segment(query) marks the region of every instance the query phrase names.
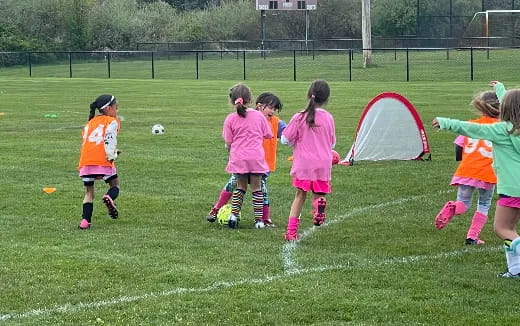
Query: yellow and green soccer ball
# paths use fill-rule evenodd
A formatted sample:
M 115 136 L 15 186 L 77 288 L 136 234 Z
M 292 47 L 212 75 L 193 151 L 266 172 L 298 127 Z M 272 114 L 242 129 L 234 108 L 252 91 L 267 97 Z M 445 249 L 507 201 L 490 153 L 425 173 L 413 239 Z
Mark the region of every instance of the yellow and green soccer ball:
M 219 224 L 226 226 L 228 225 L 228 219 L 232 209 L 230 204 L 225 204 L 227 205 L 222 206 L 218 212 L 217 216 L 217 220 Z

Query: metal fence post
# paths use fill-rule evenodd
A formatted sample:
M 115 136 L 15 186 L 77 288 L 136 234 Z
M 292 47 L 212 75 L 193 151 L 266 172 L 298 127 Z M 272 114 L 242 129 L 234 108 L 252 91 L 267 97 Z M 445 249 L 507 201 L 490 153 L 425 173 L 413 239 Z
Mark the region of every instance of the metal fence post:
M 111 54 L 112 53 L 108 52 L 106 53 L 107 63 L 108 78 L 110 79 L 111 77 Z
M 69 78 L 72 78 L 72 52 L 69 52 Z
M 196 51 L 196 78 L 198 81 L 199 77 L 199 53 L 200 52 Z
M 470 50 L 470 80 L 473 81 L 474 79 L 474 62 L 473 51 L 473 47 L 471 47 Z
M 151 55 L 151 65 L 152 75 L 152 79 L 156 78 L 155 77 L 154 60 L 154 53 L 152 50 Z
M 243 51 L 243 80 L 246 80 L 246 53 L 247 52 Z
M 29 69 L 29 77 L 32 77 L 32 67 L 31 52 L 27 52 L 28 67 Z
M 408 83 L 409 79 L 409 50 L 410 49 L 406 48 L 406 80 Z
M 352 56 L 351 51 L 352 53 L 352 49 L 349 49 L 348 53 L 349 69 L 349 81 L 352 81 L 352 58 L 351 58 Z
M 293 81 L 296 81 L 296 50 L 293 50 Z

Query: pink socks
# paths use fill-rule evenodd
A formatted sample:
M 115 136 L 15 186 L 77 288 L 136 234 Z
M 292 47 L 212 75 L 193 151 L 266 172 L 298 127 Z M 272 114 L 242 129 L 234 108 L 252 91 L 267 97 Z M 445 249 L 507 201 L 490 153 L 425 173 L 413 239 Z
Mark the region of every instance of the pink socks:
M 477 211 L 473 216 L 471 225 L 466 237 L 467 238 L 476 240 L 479 239 L 479 235 L 483 227 L 487 221 L 488 216 L 484 214 Z
M 223 189 L 220 194 L 217 203 L 213 206 L 218 209 L 219 209 L 223 206 L 231 199 L 232 195 L 232 193 L 227 191 L 224 189 Z
M 293 241 L 298 239 L 298 231 L 300 220 L 299 218 L 295 217 L 289 217 L 288 222 L 287 229 L 285 235 L 285 240 L 289 241 Z

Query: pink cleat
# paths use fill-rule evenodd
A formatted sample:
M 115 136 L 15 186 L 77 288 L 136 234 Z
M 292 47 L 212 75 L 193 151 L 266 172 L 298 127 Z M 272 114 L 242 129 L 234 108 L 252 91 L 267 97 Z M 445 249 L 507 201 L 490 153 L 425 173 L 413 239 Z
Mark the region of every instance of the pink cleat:
M 80 229 L 89 229 L 91 227 L 91 223 L 89 223 L 86 219 L 82 219 L 79 226 Z
M 102 198 L 103 203 L 104 203 L 108 210 L 108 215 L 113 219 L 117 219 L 118 217 L 118 211 L 114 202 L 111 197 L 107 194 L 104 194 Z
M 325 221 L 326 217 L 325 211 L 326 205 L 326 201 L 325 197 L 320 197 L 315 200 L 313 204 L 314 208 L 314 214 L 313 221 L 314 225 L 318 226 L 322 225 Z
M 449 222 L 453 217 L 455 215 L 456 205 L 454 201 L 448 201 L 440 211 L 437 215 L 434 223 L 436 228 L 440 230 L 444 228 Z
M 298 236 L 297 231 L 287 231 L 284 235 L 285 240 L 288 241 L 295 241 L 299 239 L 299 234 Z

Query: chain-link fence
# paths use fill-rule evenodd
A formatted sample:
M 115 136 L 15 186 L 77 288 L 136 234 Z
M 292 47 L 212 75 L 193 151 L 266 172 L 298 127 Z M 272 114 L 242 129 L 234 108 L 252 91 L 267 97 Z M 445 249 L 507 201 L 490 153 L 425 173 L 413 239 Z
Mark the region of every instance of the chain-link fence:
M 520 60 L 518 48 L 473 47 L 469 48 L 372 48 L 372 64 L 363 68 L 362 49 L 315 49 L 271 50 L 267 51 L 255 50 L 238 50 L 216 51 L 207 50 L 189 51 L 122 51 L 100 52 L 0 52 L 0 76 L 112 78 L 147 79 L 190 79 L 213 80 L 281 80 L 285 81 L 310 80 L 321 78 L 333 81 L 461 81 L 501 79 L 505 80 L 517 78 L 514 68 Z

